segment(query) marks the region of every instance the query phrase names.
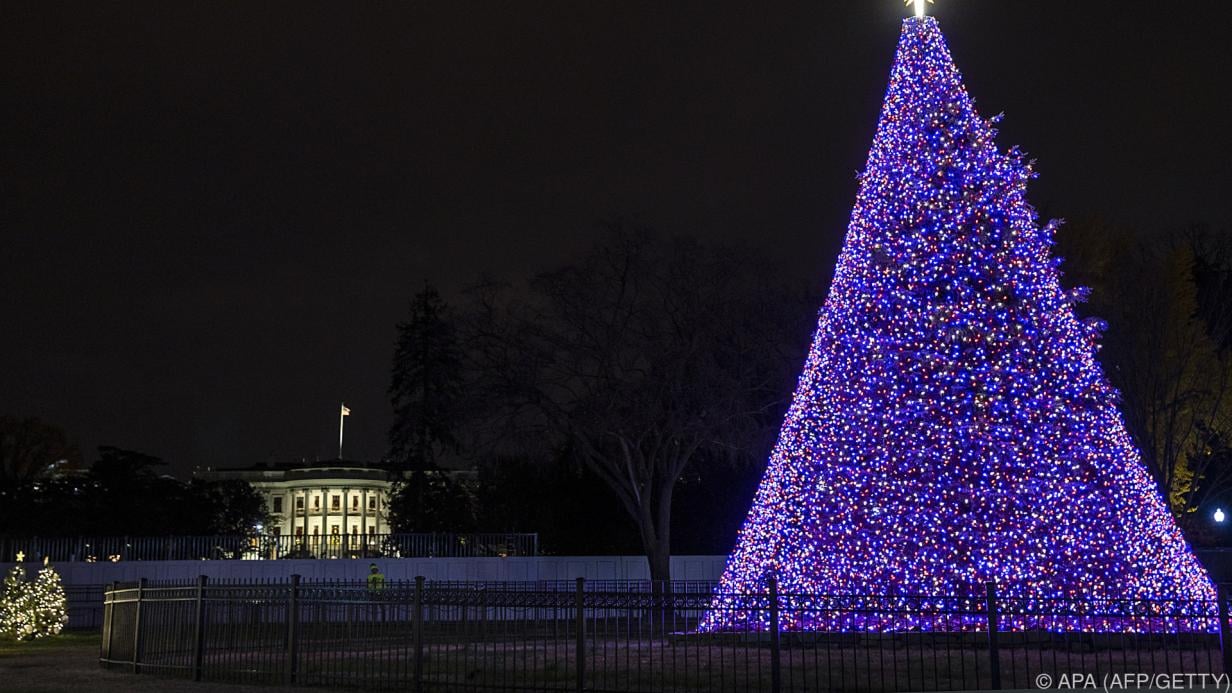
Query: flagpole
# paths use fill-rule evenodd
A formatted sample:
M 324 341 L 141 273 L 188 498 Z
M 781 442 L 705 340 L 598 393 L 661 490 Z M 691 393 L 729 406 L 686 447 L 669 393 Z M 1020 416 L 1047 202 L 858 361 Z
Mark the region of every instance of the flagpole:
M 346 411 L 345 403 L 341 403 L 340 408 L 339 444 L 338 451 L 338 459 L 342 460 L 343 436 Z

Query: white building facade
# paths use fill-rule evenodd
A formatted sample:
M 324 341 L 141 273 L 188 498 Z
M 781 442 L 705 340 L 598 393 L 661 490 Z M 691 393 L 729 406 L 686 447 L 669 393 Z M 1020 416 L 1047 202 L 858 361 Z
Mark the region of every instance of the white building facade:
M 281 545 L 302 544 L 311 548 L 336 544 L 343 549 L 364 545 L 372 535 L 386 535 L 392 532 L 388 514 L 392 483 L 387 470 L 362 463 L 335 460 L 327 462 L 292 464 L 261 465 L 245 468 L 209 470 L 200 475 L 214 479 L 239 479 L 249 482 L 264 498 L 271 523 L 262 529 L 264 534 L 278 538 Z

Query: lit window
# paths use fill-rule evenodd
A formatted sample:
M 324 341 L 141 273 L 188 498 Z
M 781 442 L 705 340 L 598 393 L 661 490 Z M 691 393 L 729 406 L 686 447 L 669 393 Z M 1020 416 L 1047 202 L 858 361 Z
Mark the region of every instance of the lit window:
M 341 505 L 341 497 L 338 495 L 333 495 L 331 498 L 331 510 L 339 510 Z
M 368 498 L 368 508 L 375 511 L 376 507 L 377 500 L 375 496 Z

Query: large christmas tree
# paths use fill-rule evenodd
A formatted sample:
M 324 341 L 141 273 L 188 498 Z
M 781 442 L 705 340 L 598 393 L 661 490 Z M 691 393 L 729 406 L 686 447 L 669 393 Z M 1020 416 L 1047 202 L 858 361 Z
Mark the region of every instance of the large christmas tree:
M 752 599 L 733 595 L 764 592 L 770 575 L 784 594 L 968 595 L 986 581 L 996 581 L 1003 593 L 1053 597 L 1214 599 L 1213 586 L 1183 538 L 1124 426 L 1115 393 L 1095 360 L 1100 323 L 1078 318 L 1073 307 L 1084 293 L 1062 289 L 1058 261 L 1049 255 L 1055 224 L 1040 225 L 1024 195 L 1033 167 L 1016 149 L 997 150 L 993 123 L 978 116 L 934 18 L 906 19 L 879 123 L 828 298 L 821 311 L 814 341 L 772 457 L 702 630 L 737 627 Z M 788 619 L 787 628 L 826 628 L 827 624 Z

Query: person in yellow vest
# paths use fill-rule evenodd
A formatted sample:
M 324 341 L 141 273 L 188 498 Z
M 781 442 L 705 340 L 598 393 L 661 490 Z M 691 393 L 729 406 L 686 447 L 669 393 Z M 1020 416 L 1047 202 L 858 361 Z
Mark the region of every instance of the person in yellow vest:
M 373 563 L 370 566 L 370 572 L 367 578 L 367 588 L 370 595 L 373 596 L 379 595 L 384 589 L 385 585 L 385 576 L 381 573 L 377 564 Z
M 375 601 L 379 601 L 385 588 L 385 576 L 381 573 L 377 564 L 373 563 L 370 566 L 370 572 L 367 578 L 367 590 L 369 599 Z M 385 606 L 384 603 L 372 605 L 373 612 L 371 617 L 378 618 L 382 621 L 386 620 Z

